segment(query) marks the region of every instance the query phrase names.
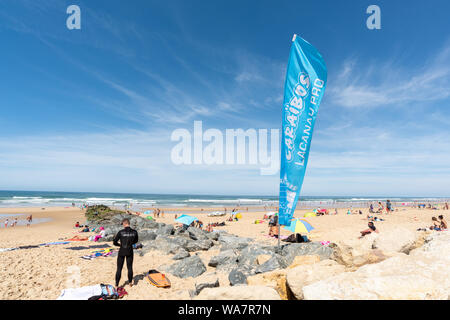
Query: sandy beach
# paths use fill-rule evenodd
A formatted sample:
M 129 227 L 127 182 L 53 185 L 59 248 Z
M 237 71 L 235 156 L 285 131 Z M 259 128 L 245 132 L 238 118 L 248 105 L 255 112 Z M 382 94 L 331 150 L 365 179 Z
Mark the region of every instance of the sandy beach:
M 70 279 L 79 270 L 81 279 L 76 285 L 82 287 L 101 283 L 113 284 L 117 260 L 113 257 L 101 257 L 90 261 L 79 258 L 83 255 L 90 253 L 92 249 L 76 251 L 66 248 L 95 243 L 84 241 L 52 246 L 1 252 L 0 264 L 0 299 L 56 299 L 63 289 L 74 286 Z M 43 210 L 39 208 L 0 208 L 0 214 L 33 214 L 33 218 L 51 218 L 50 222 L 35 224 L 30 227 L 20 226 L 0 230 L 0 249 L 59 241 L 80 234 L 74 226 L 77 221 L 85 223 L 84 211 L 78 208 L 48 207 Z M 316 228 L 307 236 L 314 241 L 336 241 L 348 239 L 357 239 L 359 232 L 367 227 L 367 219 L 368 209 L 362 207 L 363 215 L 355 214 L 347 215 L 345 210 L 339 210 L 339 215 L 329 215 L 305 218 Z M 123 299 L 190 299 L 188 289 L 193 289 L 195 283 L 214 272 L 214 268 L 207 267 L 207 272 L 197 278 L 180 279 L 174 276 L 171 277 L 172 285 L 171 289 L 161 289 L 151 286 L 145 281 L 140 281 L 132 288 L 126 287 L 129 294 Z M 387 233 L 400 226 L 415 232 L 417 228 L 430 226 L 432 217 L 441 214 L 447 216 L 450 211 L 408 208 L 401 208 L 391 214 L 379 216 L 386 220 L 375 224 L 381 233 Z M 244 212 L 240 221 L 226 222 L 226 226 L 216 228 L 236 235 L 254 238 L 257 242 L 275 245 L 277 240 L 266 236 L 268 229 L 267 222 L 255 225 L 255 220 L 263 218 L 264 212 Z M 173 263 L 172 255 L 157 251 L 151 251 L 143 256 L 135 255 L 134 270 L 135 277 L 143 274 L 150 269 L 158 269 L 161 265 Z M 226 217 L 207 217 L 208 209 L 204 208 L 205 213 L 196 213 L 197 217 L 206 224 L 210 222 L 222 222 Z M 217 254 L 219 250 L 200 251 L 199 256 L 207 266 L 210 257 Z M 157 218 L 157 222 L 174 223 L 174 209 L 170 213 L 166 213 L 164 217 Z M 217 273 L 221 286 L 228 286 L 227 273 Z M 294 217 L 301 217 L 311 210 L 298 210 Z M 289 235 L 288 231 L 281 229 L 281 235 Z M 126 273 L 124 269 L 121 282 L 126 280 Z M 93 234 L 86 232 L 83 236 Z

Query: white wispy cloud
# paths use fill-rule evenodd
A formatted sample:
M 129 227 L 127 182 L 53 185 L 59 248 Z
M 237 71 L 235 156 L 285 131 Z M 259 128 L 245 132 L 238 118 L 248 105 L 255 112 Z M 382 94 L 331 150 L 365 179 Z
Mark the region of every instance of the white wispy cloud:
M 331 80 L 328 85 L 329 99 L 333 103 L 340 106 L 351 108 L 395 105 L 404 105 L 413 102 L 426 102 L 442 100 L 450 97 L 450 45 L 447 45 L 423 65 L 416 68 L 406 69 L 391 61 L 383 63 L 362 63 L 352 59 L 345 62 L 338 76 Z

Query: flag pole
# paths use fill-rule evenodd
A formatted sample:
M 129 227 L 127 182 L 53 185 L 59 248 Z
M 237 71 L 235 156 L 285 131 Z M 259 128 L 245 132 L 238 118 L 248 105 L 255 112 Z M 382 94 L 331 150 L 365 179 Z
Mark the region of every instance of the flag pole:
M 280 225 L 278 220 L 278 248 L 280 251 Z M 279 220 L 279 217 L 278 218 Z

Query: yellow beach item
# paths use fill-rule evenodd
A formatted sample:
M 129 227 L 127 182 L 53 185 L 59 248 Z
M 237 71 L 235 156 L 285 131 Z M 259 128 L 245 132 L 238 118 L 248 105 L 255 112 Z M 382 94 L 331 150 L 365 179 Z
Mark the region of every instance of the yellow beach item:
M 306 213 L 305 212 L 304 217 L 314 217 L 317 215 L 313 212 L 307 212 L 309 213 Z

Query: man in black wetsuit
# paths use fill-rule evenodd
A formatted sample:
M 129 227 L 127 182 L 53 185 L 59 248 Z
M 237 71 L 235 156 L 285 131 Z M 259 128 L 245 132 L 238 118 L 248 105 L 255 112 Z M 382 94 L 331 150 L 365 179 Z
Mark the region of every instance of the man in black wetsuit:
M 124 219 L 122 222 L 124 229 L 120 230 L 116 235 L 113 240 L 113 244 L 120 247 L 117 259 L 116 285 L 118 288 L 120 280 L 124 262 L 125 258 L 127 263 L 128 277 L 128 281 L 130 286 L 132 286 L 133 274 L 133 245 L 138 242 L 138 234 L 136 230 L 130 228 L 130 223 L 129 219 Z

